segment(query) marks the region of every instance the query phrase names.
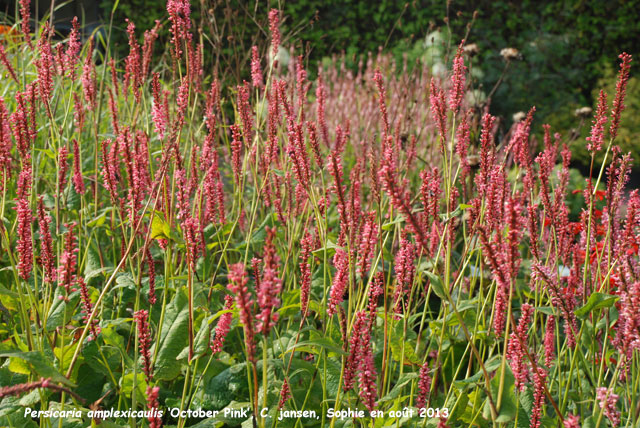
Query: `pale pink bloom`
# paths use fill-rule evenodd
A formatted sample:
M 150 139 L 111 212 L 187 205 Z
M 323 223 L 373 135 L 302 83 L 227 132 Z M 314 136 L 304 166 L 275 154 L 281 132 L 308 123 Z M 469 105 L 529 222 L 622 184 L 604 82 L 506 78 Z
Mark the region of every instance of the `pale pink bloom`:
M 605 387 L 600 387 L 596 389 L 597 394 L 596 399 L 600 407 L 603 411 L 605 416 L 609 419 L 613 427 L 617 427 L 621 421 L 621 412 L 617 409 L 616 404 L 619 398 L 617 394 L 613 393 L 612 390 Z

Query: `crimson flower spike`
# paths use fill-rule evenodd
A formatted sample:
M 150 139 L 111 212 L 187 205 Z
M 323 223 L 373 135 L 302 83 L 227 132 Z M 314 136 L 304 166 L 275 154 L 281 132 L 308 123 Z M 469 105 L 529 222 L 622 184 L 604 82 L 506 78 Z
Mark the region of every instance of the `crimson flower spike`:
M 276 9 L 271 9 L 269 13 L 269 27 L 271 35 L 271 39 L 272 53 L 274 58 L 274 62 L 277 56 L 279 48 L 281 41 L 281 36 L 279 28 L 279 11 Z
M 608 119 L 607 116 L 607 95 L 602 89 L 599 95 L 598 104 L 594 118 L 590 136 L 586 138 L 589 142 L 587 145 L 587 151 L 594 153 L 601 150 L 604 140 L 604 126 Z
M 51 284 L 55 279 L 55 257 L 53 253 L 53 247 L 52 238 L 50 230 L 51 218 L 45 211 L 42 196 L 39 197 L 37 209 L 40 234 L 41 250 L 40 257 L 44 275 L 44 281 Z
M 453 75 L 451 79 L 452 83 L 449 93 L 449 105 L 454 114 L 458 112 L 463 97 L 465 86 L 465 75 L 467 68 L 464 64 L 463 49 L 465 40 L 462 40 L 458 48 L 453 61 Z
M 252 87 L 259 88 L 263 86 L 262 72 L 260 62 L 259 52 L 257 46 L 252 46 L 251 72 L 252 83 Z
M 140 354 L 143 359 L 143 371 L 146 377 L 147 383 L 150 383 L 153 377 L 153 370 L 150 350 L 151 338 L 148 321 L 148 310 L 139 310 L 134 313 L 134 318 L 137 325 L 139 349 Z
M 613 104 L 613 108 L 611 115 L 610 135 L 612 139 L 616 138 L 618 129 L 620 122 L 620 116 L 625 107 L 624 102 L 628 80 L 629 79 L 630 65 L 632 61 L 632 56 L 624 52 L 618 56 L 622 61 L 620 65 L 617 84 L 616 85 L 616 95 Z
M 19 255 L 18 268 L 19 276 L 26 281 L 30 276 L 32 268 L 33 262 L 32 235 L 31 228 L 32 216 L 32 212 L 27 198 L 21 198 L 17 200 L 17 204 L 15 208 L 17 212 L 17 232 L 18 236 L 17 251 Z
M 229 282 L 228 286 L 230 290 L 236 297 L 236 305 L 238 309 L 240 321 L 244 326 L 245 342 L 249 362 L 255 363 L 256 360 L 255 332 L 253 324 L 253 300 L 247 286 L 248 280 L 244 264 L 237 263 L 230 266 L 230 270 L 228 276 Z
M 227 335 L 230 329 L 233 315 L 230 311 L 221 315 L 216 326 L 215 330 L 214 337 L 210 346 L 213 354 L 215 354 L 221 351 Z M 233 298 L 229 295 L 225 295 L 225 303 L 224 310 L 231 311 L 233 307 Z
M 30 0 L 20 0 L 20 14 L 22 19 L 21 26 L 22 32 L 27 43 L 30 49 L 33 49 L 30 32 Z

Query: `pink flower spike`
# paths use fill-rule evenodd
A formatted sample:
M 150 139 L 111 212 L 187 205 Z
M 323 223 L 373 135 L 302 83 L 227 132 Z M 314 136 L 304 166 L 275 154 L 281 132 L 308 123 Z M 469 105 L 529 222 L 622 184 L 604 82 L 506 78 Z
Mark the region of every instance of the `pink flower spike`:
M 452 84 L 449 93 L 449 105 L 454 114 L 458 112 L 463 97 L 465 86 L 465 75 L 467 68 L 464 64 L 463 49 L 465 41 L 463 39 L 458 48 L 453 63 L 453 69 Z
M 274 59 L 275 59 L 278 53 L 279 48 L 281 41 L 281 37 L 279 27 L 279 11 L 276 9 L 271 9 L 269 13 L 269 27 L 271 35 L 271 41 L 272 51 Z
M 228 312 L 221 315 L 216 326 L 215 330 L 214 337 L 210 346 L 213 354 L 215 354 L 221 351 L 227 335 L 230 329 L 233 315 L 231 312 Z M 229 311 L 233 308 L 233 298 L 229 295 L 225 295 L 225 304 L 224 309 Z
M 528 379 L 529 371 L 528 362 L 526 358 L 526 348 L 528 340 L 528 331 L 530 320 L 533 310 L 531 305 L 524 303 L 521 308 L 521 316 L 515 331 L 511 332 L 508 343 L 507 357 L 515 377 L 515 386 L 520 391 L 524 390 Z
M 625 107 L 624 100 L 626 93 L 626 89 L 629 77 L 630 67 L 632 60 L 632 56 L 624 52 L 619 55 L 619 57 L 622 61 L 620 65 L 617 84 L 616 85 L 616 95 L 613 104 L 613 108 L 611 115 L 610 135 L 612 139 L 616 138 L 618 129 L 620 122 L 620 116 Z
M 85 185 L 83 180 L 81 167 L 80 152 L 77 140 L 74 139 L 73 143 L 74 169 L 73 182 L 76 193 L 81 194 L 85 194 Z
M 251 72 L 252 82 L 253 87 L 259 88 L 263 86 L 262 75 L 260 60 L 259 54 L 257 46 L 253 46 L 252 49 Z
M 140 354 L 143 359 L 143 368 L 148 384 L 153 378 L 153 370 L 150 350 L 151 338 L 148 321 L 148 310 L 139 310 L 133 314 L 137 325 L 139 349 Z
M 428 362 L 425 362 L 421 367 L 419 372 L 418 389 L 419 389 L 417 398 L 416 399 L 416 404 L 417 408 L 421 409 L 426 407 L 427 401 L 429 394 L 432 380 L 429 374 L 429 369 Z
M 338 248 L 333 258 L 333 263 L 336 269 L 336 271 L 330 291 L 330 296 L 328 304 L 327 312 L 330 317 L 337 312 L 338 306 L 342 303 L 349 279 L 349 265 L 348 256 L 345 250 Z
M 596 399 L 600 407 L 603 411 L 605 416 L 609 419 L 613 426 L 616 427 L 620 424 L 621 420 L 621 412 L 617 409 L 616 404 L 619 398 L 618 395 L 613 393 L 612 390 L 605 387 L 600 387 L 596 389 Z
M 608 119 L 607 116 L 607 95 L 602 89 L 599 96 L 598 103 L 591 130 L 590 136 L 586 138 L 588 142 L 587 147 L 588 151 L 594 153 L 601 150 L 604 140 L 604 126 Z
M 18 235 L 17 250 L 19 256 L 18 267 L 19 276 L 26 281 L 30 276 L 33 264 L 32 234 L 31 230 L 32 216 L 32 212 L 27 199 L 22 198 L 17 200 L 17 204 L 15 208 L 17 212 L 17 233 Z
M 55 257 L 53 253 L 53 247 L 52 238 L 50 230 L 51 218 L 45 211 L 42 196 L 39 197 L 37 208 L 41 247 L 40 257 L 43 270 L 44 281 L 51 284 L 55 279 Z

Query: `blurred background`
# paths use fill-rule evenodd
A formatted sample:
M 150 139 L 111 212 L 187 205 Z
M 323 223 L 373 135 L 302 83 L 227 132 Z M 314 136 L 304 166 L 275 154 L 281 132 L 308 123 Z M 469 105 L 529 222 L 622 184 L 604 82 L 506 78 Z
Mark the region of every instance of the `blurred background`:
M 466 37 L 466 46 L 474 51 L 471 68 L 477 99 L 490 106 L 490 111 L 501 118 L 502 133 L 506 133 L 520 113 L 536 105 L 534 132 L 540 142 L 541 123 L 550 123 L 553 131 L 571 139 L 575 167 L 585 166 L 588 158 L 584 139 L 589 133 L 591 116 L 583 108 L 594 107 L 599 89 L 604 88 L 613 97 L 619 53 L 625 51 L 635 56 L 618 141 L 624 152 L 631 151 L 634 159 L 640 159 L 640 86 L 637 69 L 640 58 L 640 0 L 494 1 L 415 1 L 313 0 L 279 1 L 192 0 L 192 22 L 198 28 L 205 55 L 205 69 L 232 84 L 247 78 L 250 49 L 255 44 L 264 52 L 268 47 L 267 12 L 274 7 L 282 10 L 284 44 L 294 48 L 297 54 L 303 54 L 311 79 L 320 65 L 332 61 L 344 61 L 345 68 L 355 70 L 370 52 L 376 54 L 380 49 L 393 56 L 401 68 L 404 61 L 410 69 L 417 60 L 429 64 L 436 75 L 446 69 L 457 44 Z M 62 38 L 69 31 L 71 18 L 76 15 L 82 20 L 85 37 L 96 32 L 102 36 L 104 50 L 109 35 L 110 48 L 116 58 L 124 58 L 128 52 L 125 18 L 133 20 L 140 34 L 166 18 L 165 0 L 90 0 L 56 1 L 52 8 L 51 0 L 38 0 L 32 7 L 32 13 L 40 19 L 51 19 Z M 15 21 L 16 13 L 13 0 L 0 0 L 0 9 L 8 25 Z M 159 34 L 167 40 L 168 28 L 165 24 Z M 635 181 L 640 177 L 640 162 L 636 162 Z M 156 43 L 157 49 L 163 50 L 164 43 Z

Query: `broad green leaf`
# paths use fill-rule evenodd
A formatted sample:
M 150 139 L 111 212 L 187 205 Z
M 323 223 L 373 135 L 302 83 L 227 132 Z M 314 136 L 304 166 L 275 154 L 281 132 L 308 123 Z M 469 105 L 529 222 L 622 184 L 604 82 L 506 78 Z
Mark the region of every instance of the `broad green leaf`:
M 180 289 L 175 295 L 171 302 L 167 306 L 160 339 L 159 343 L 152 347 L 151 353 L 153 354 L 155 350 L 155 346 L 159 347 L 154 370 L 154 378 L 157 380 L 171 380 L 180 374 L 180 365 L 176 359 L 184 347 L 188 342 L 188 299 L 184 289 Z
M 169 239 L 171 236 L 171 229 L 168 223 L 165 221 L 164 216 L 161 212 L 155 211 L 153 215 L 151 226 L 151 239 L 162 238 Z
M 430 286 L 434 293 L 439 297 L 444 300 L 446 298 L 445 289 L 443 284 L 441 278 L 432 272 L 427 270 L 423 273 L 428 277 L 430 282 Z
M 598 292 L 593 292 L 587 301 L 586 304 L 579 308 L 574 312 L 577 317 L 584 319 L 591 312 L 598 309 L 607 308 L 611 307 L 620 297 Z
M 135 386 L 136 401 L 140 402 L 144 402 L 146 395 L 145 393 L 147 386 L 144 373 L 140 370 L 135 378 L 133 373 L 129 373 L 121 378 L 120 383 L 121 392 L 130 399 L 134 390 L 134 379 L 136 379 Z
M 403 322 L 395 322 L 395 326 L 391 330 L 389 342 L 393 359 L 404 364 L 410 364 L 418 366 L 422 365 L 422 359 L 416 355 L 414 349 L 417 336 L 416 332 L 409 328 L 407 330 L 405 335 Z
M 39 351 L 33 351 L 23 352 L 16 350 L 13 351 L 7 351 L 0 353 L 0 357 L 13 358 L 18 358 L 23 360 L 28 366 L 32 373 L 37 375 L 39 377 L 50 378 L 53 382 L 60 383 L 73 387 L 76 386 L 54 368 L 51 363 L 51 359 L 46 357 Z
M 504 367 L 504 376 L 501 375 L 501 368 L 498 369 L 490 383 L 492 397 L 496 406 L 498 414 L 495 422 L 504 423 L 514 420 L 517 414 L 518 404 L 515 391 L 515 379 L 511 369 L 507 363 Z M 485 418 L 490 418 L 491 413 L 489 401 L 487 400 L 484 411 Z M 501 396 L 499 396 L 501 379 L 503 383 Z
M 62 287 L 57 287 L 54 296 L 54 300 L 46 319 L 46 331 L 53 331 L 57 328 L 62 326 L 64 322 L 69 323 L 79 300 L 79 293 L 75 292 L 70 294 L 67 301 L 65 293 L 63 292 L 64 288 Z
M 377 403 L 381 403 L 398 398 L 398 397 L 402 391 L 402 389 L 414 379 L 418 378 L 418 373 L 412 372 L 414 373 L 404 373 L 398 380 L 391 390 L 383 397 Z
M 225 407 L 233 400 L 239 397 L 247 396 L 248 392 L 247 377 L 247 363 L 240 363 L 227 368 L 209 380 L 204 387 L 204 401 L 213 408 L 218 409 Z
M 383 224 L 381 227 L 382 230 L 387 231 L 392 230 L 395 226 L 397 224 L 401 223 L 405 220 L 403 215 L 397 215 L 395 219 L 389 222 Z
M 348 354 L 338 345 L 332 340 L 328 337 L 317 337 L 306 341 L 301 341 L 296 345 L 292 344 L 285 352 L 286 353 L 290 352 L 294 350 L 298 352 L 307 352 L 315 354 L 320 354 L 320 349 L 317 348 L 323 348 L 330 352 L 342 355 Z

